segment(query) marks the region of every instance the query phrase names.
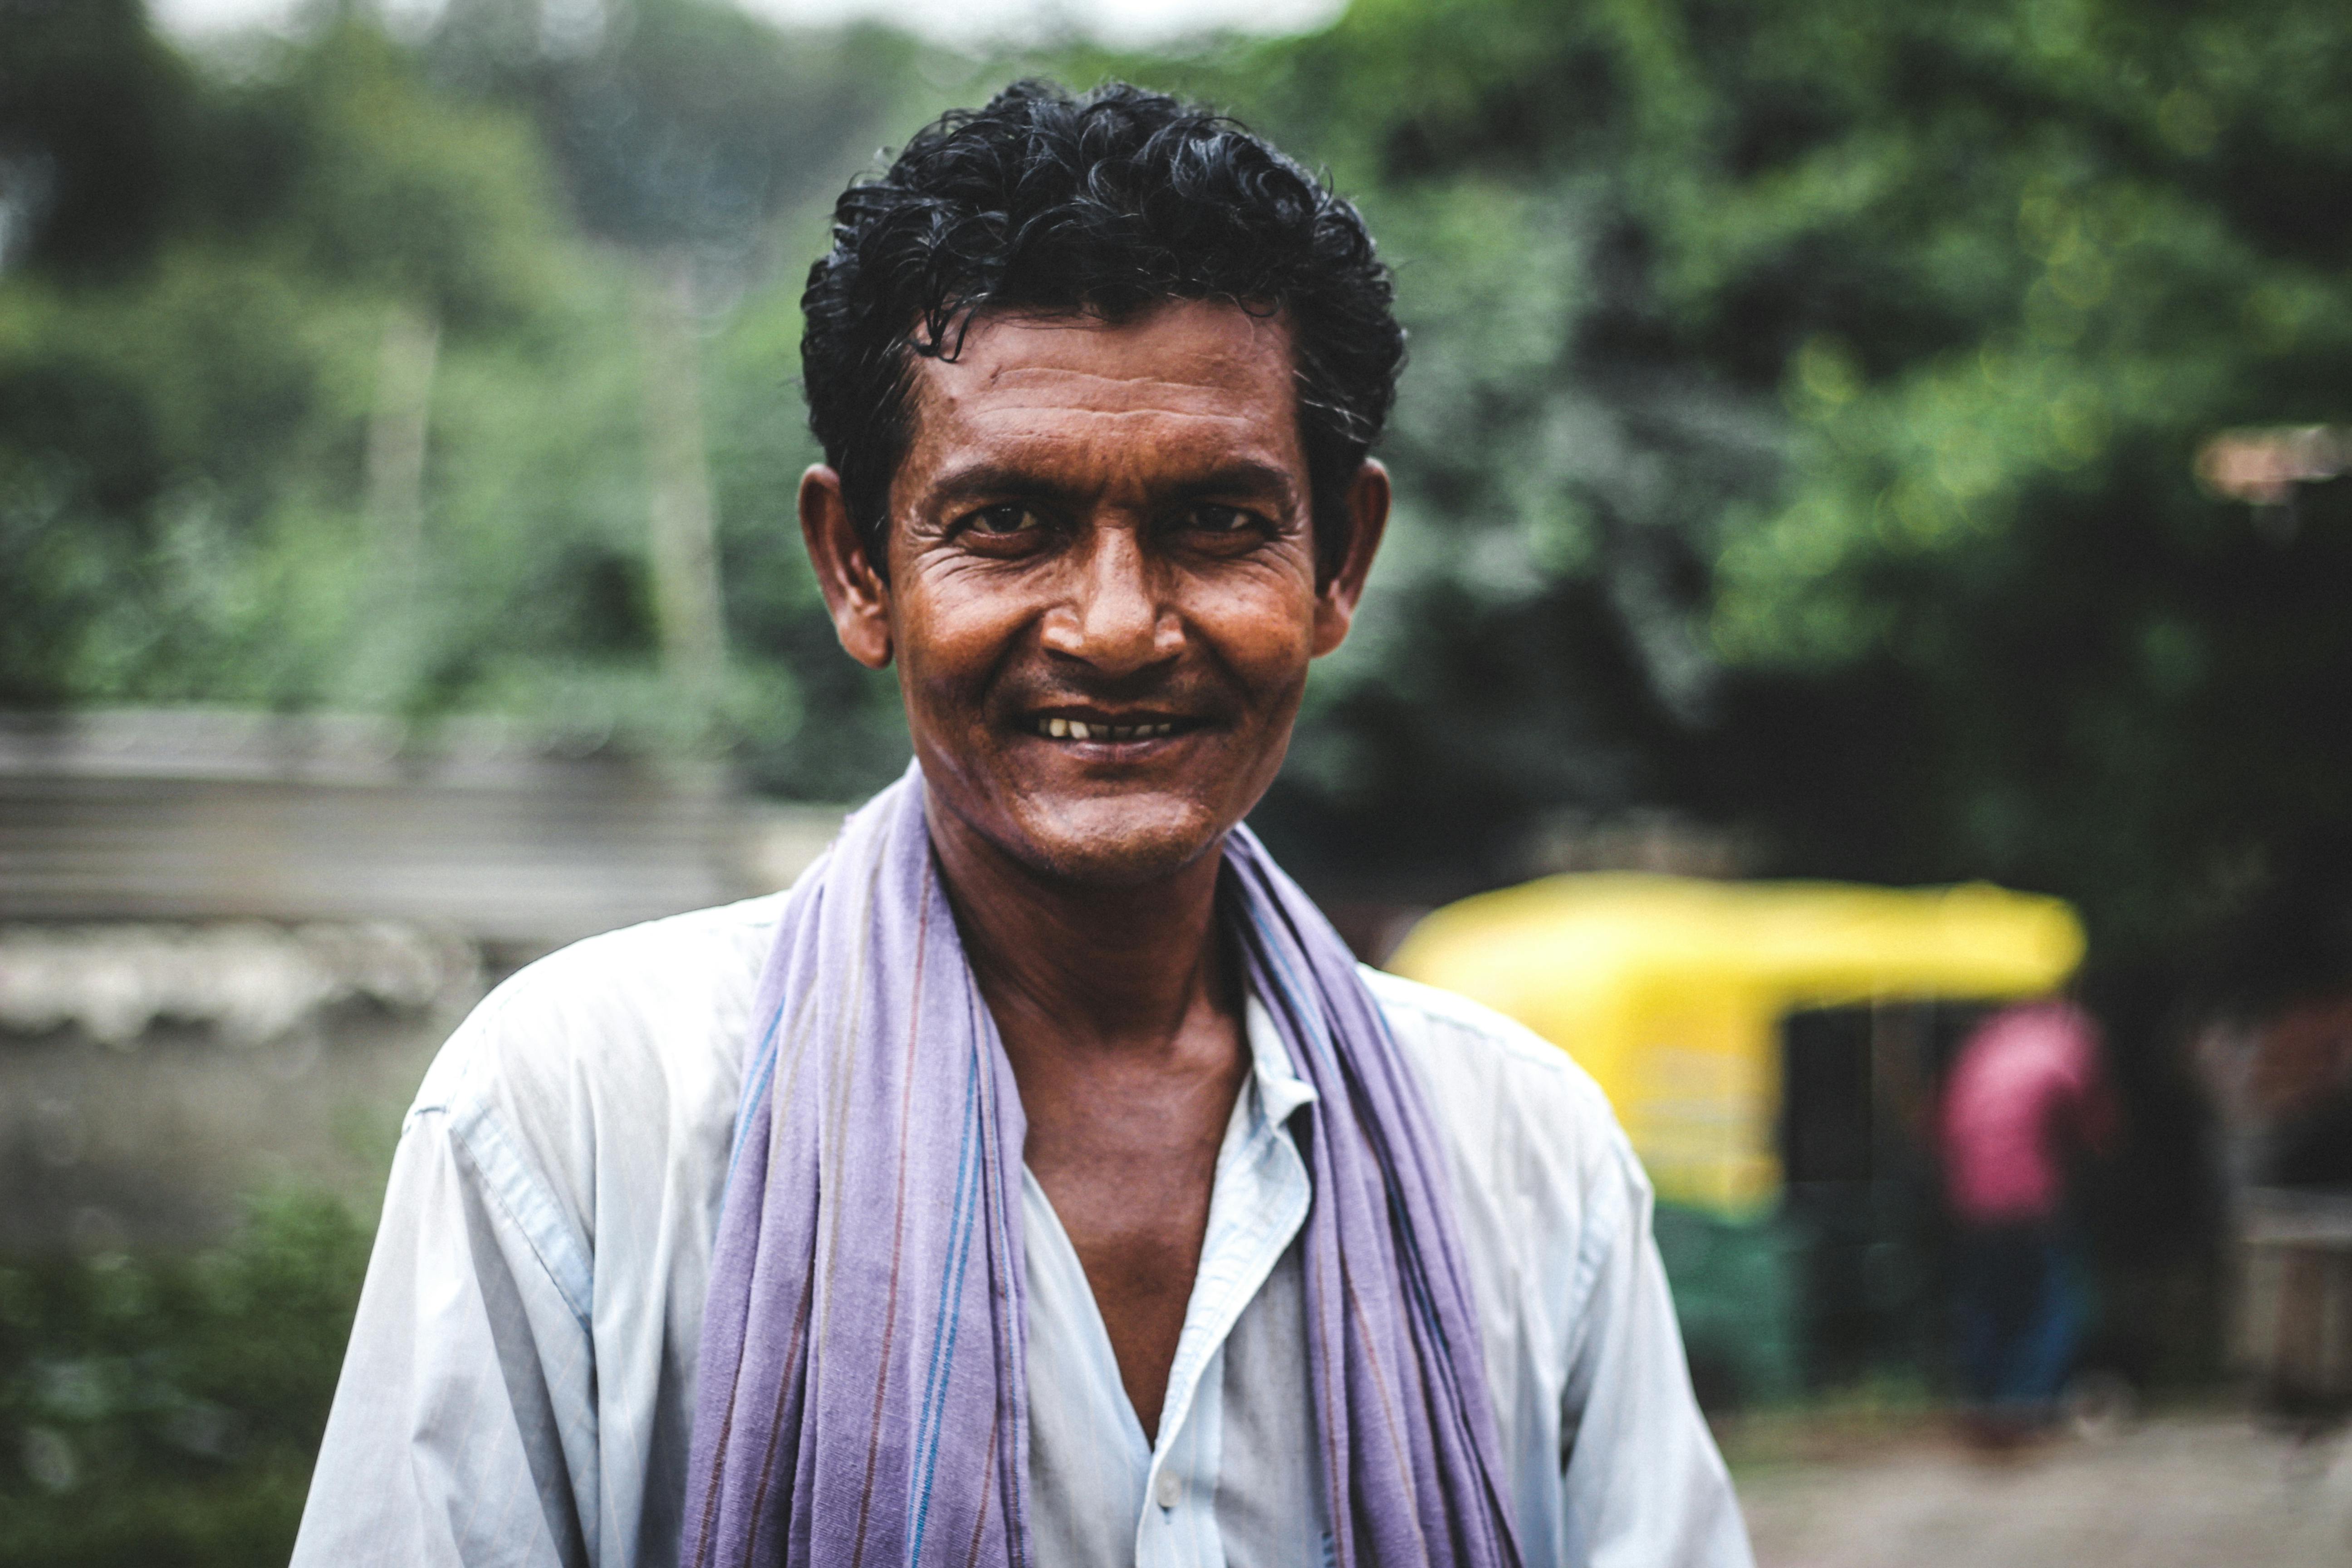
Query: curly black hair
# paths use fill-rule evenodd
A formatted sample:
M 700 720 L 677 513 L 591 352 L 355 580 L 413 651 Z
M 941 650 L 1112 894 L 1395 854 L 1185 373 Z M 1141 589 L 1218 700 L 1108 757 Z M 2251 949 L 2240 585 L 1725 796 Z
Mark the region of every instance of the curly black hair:
M 1115 320 L 1161 300 L 1220 300 L 1285 317 L 1291 330 L 1300 433 L 1309 471 L 1318 567 L 1328 576 L 1345 549 L 1344 492 L 1387 421 L 1405 347 L 1392 313 L 1393 282 L 1356 209 L 1307 171 L 1231 119 L 1119 82 L 1075 96 L 1051 81 L 1022 80 L 980 109 L 952 110 L 914 136 L 883 175 L 852 184 L 835 205 L 831 249 L 810 269 L 801 355 L 811 423 L 877 570 L 884 570 L 888 489 L 909 440 L 908 400 L 914 355 L 954 358 L 974 314 L 991 310 L 1095 313 Z

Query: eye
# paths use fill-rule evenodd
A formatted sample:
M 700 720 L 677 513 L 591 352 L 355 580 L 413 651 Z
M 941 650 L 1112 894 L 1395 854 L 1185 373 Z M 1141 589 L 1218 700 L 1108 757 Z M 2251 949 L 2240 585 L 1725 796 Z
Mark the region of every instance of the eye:
M 1027 504 L 1016 502 L 1006 502 L 982 509 L 965 519 L 963 525 L 968 531 L 986 537 L 1003 539 L 1042 531 L 1045 521 Z
M 1189 508 L 1184 516 L 1183 526 L 1189 530 L 1212 535 L 1229 536 L 1240 535 L 1260 529 L 1263 525 L 1255 514 L 1238 507 L 1214 503 L 1199 503 Z

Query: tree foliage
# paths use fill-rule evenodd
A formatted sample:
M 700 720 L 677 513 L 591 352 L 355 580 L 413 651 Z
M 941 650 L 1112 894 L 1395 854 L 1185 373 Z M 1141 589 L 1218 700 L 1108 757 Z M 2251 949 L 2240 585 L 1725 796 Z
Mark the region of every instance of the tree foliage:
M 1019 65 L 1169 84 L 1232 107 L 1360 195 L 1399 271 L 1413 354 L 1390 445 L 1400 514 L 1357 637 L 1321 673 L 1266 826 L 1322 880 L 1433 897 L 1509 875 L 1545 815 L 1665 805 L 1744 832 L 1766 869 L 1913 881 L 1984 876 L 2068 894 L 2089 910 L 2101 958 L 2132 965 L 2195 949 L 2329 859 L 2347 805 L 2351 620 L 2334 609 L 2352 542 L 2327 487 L 2264 519 L 2196 489 L 2192 455 L 2221 427 L 2345 419 L 2347 37 L 2314 0 L 1982 0 L 1895 10 L 1864 1 L 1361 0 L 1321 35 L 1136 58 L 1074 47 Z M 735 671 L 723 710 L 763 786 L 838 795 L 878 784 L 904 755 L 887 687 L 838 658 L 793 537 L 791 489 L 809 451 L 794 387 L 797 278 L 841 180 L 940 106 L 984 94 L 1016 65 L 946 57 L 884 31 L 781 32 L 712 0 L 633 0 L 566 34 L 527 0 L 453 0 L 428 37 L 397 44 L 349 4 L 300 39 L 193 63 L 153 40 L 131 3 L 12 3 L 1 10 L 0 701 L 218 700 L 507 710 L 589 739 L 673 742 L 649 601 L 640 350 L 627 328 L 634 279 L 654 258 L 684 258 L 695 277 L 704 411 Z M 366 471 L 384 399 L 388 319 L 405 309 L 437 323 L 413 614 L 392 616 Z
M 657 667 L 646 546 L 645 368 L 631 324 L 640 256 L 677 251 L 701 272 L 722 453 L 723 548 L 738 573 L 739 659 L 724 710 L 754 767 L 772 781 L 837 794 L 893 765 L 886 693 L 805 656 L 820 606 L 767 488 L 805 462 L 772 251 L 812 182 L 835 185 L 865 153 L 847 151 L 880 110 L 857 105 L 903 89 L 904 41 L 864 33 L 801 49 L 722 5 L 655 0 L 590 53 L 496 50 L 494 4 L 452 6 L 444 36 L 398 44 L 360 6 L 328 7 L 309 32 L 191 64 L 151 37 L 131 4 L 66 7 L 25 2 L 0 12 L 0 58 L 41 62 L 39 79 L 172 86 L 177 97 L 127 129 L 50 110 L 67 90 L 9 101 L 0 208 L 30 234 L 0 273 L 0 703 L 178 701 L 508 712 L 578 744 L 680 744 L 678 708 Z M 426 331 L 417 560 L 387 544 L 369 468 L 392 385 L 393 338 L 412 319 Z M 796 666 L 842 710 L 850 763 L 803 758 L 789 743 L 802 715 Z M 143 157 L 162 195 L 108 173 Z M 717 61 L 740 90 L 715 95 L 700 68 Z M 89 216 L 100 195 L 128 214 Z M 743 365 L 739 340 L 770 356 Z
M 2191 460 L 2205 437 L 2233 425 L 2341 421 L 2351 330 L 2343 268 L 2352 44 L 2325 6 L 1985 1 L 1922 10 L 1853 3 L 1633 5 L 1362 0 L 1334 30 L 1251 60 L 1226 89 L 1362 187 L 1403 273 L 1416 353 L 1393 453 L 1411 527 L 1436 534 L 1436 567 L 1390 575 L 1408 640 L 1359 665 L 1337 726 L 1351 749 L 1326 788 L 1383 791 L 1362 833 L 1400 818 L 1475 845 L 1542 803 L 1663 799 L 1761 830 L 1773 868 L 1914 881 L 1985 875 L 2067 893 L 2088 906 L 2105 957 L 2140 961 L 2179 949 L 2305 868 L 2350 805 L 2352 621 L 2330 610 L 2352 551 L 2338 497 L 2313 490 L 2293 521 L 2199 493 Z
M 0 1468 L 0 1561 L 71 1568 L 165 1563 L 211 1568 L 283 1560 L 289 1551 L 367 1264 L 368 1230 L 331 1198 L 287 1192 L 257 1202 L 240 1234 L 221 1247 L 189 1258 L 133 1259 L 119 1253 L 17 1263 L 0 1270 L 0 1428 L 16 1462 Z

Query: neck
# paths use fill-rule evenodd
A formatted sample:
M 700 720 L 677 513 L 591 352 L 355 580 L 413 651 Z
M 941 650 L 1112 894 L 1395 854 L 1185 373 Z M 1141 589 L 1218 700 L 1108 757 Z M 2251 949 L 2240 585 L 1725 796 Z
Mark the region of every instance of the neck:
M 1221 849 L 1149 883 L 1107 887 L 1073 883 L 1022 864 L 947 811 L 935 808 L 929 828 L 966 952 L 981 990 L 1009 1044 L 1041 1028 L 1073 1047 L 1124 1054 L 1154 1054 L 1172 1047 L 1189 1016 L 1202 1008 L 1228 1016 L 1236 1013 L 1214 917 Z

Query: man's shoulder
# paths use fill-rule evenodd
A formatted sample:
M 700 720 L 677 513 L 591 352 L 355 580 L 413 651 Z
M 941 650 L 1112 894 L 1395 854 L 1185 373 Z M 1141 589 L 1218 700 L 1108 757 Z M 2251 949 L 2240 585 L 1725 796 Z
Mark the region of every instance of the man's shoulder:
M 1460 994 L 1367 967 L 1360 971 L 1398 1042 L 1422 1074 L 1442 1123 L 1459 1146 L 1495 1148 L 1504 1143 L 1541 1151 L 1562 1170 L 1589 1168 L 1595 1160 L 1613 1160 L 1622 1140 L 1611 1105 L 1595 1081 L 1566 1051 L 1513 1019 Z
M 1563 1355 L 1601 1261 L 1644 1213 L 1648 1184 L 1601 1089 L 1566 1052 L 1525 1026 L 1466 997 L 1369 970 L 1364 976 L 1402 1053 L 1417 1071 L 1450 1169 L 1457 1233 L 1493 1345 L 1541 1346 L 1540 1356 Z M 1510 1366 L 1528 1367 L 1506 1357 L 1498 1375 L 1508 1382 Z
M 415 1111 L 455 1110 L 489 1098 L 509 1101 L 622 1101 L 646 1091 L 664 1091 L 708 1079 L 740 1078 L 741 1046 L 754 987 L 774 937 L 785 895 L 775 894 L 641 923 L 576 942 L 523 967 L 495 988 L 444 1046 L 418 1094 Z

